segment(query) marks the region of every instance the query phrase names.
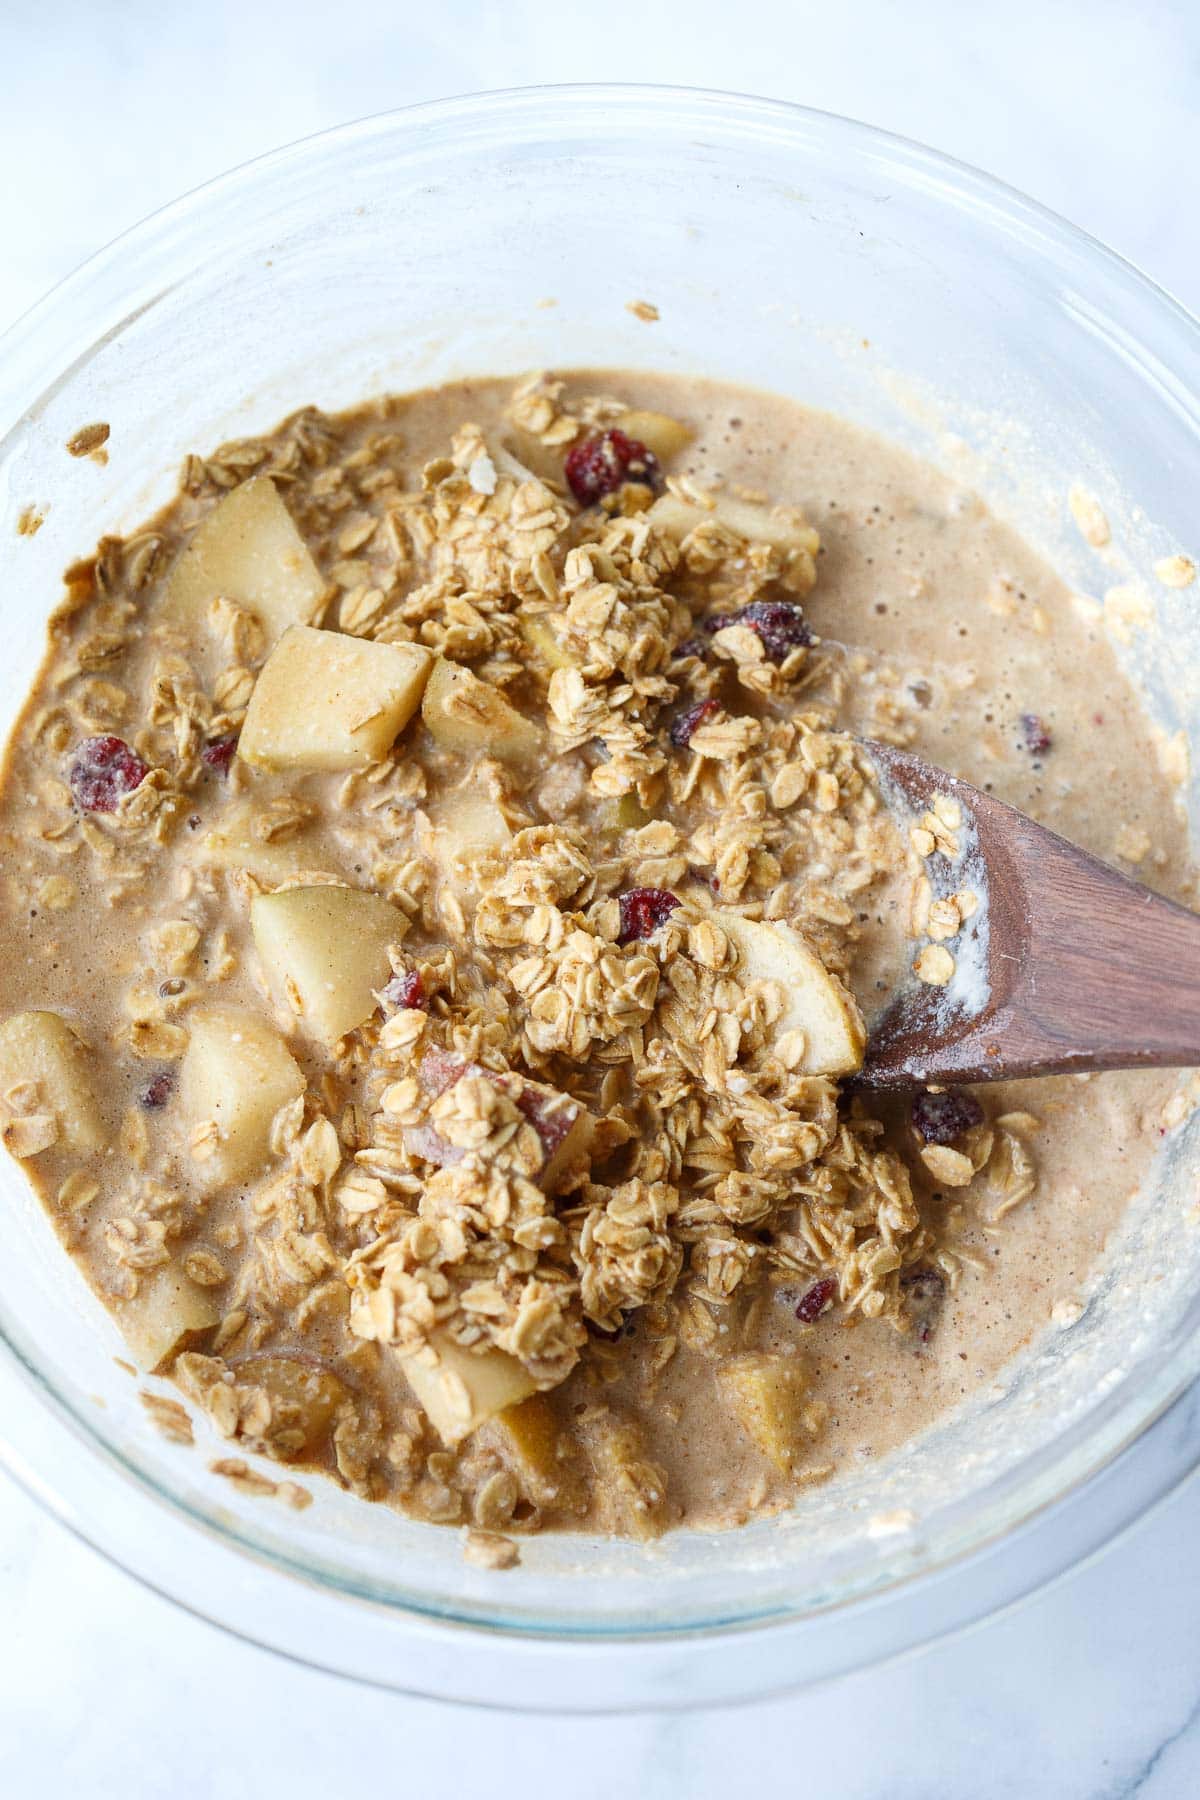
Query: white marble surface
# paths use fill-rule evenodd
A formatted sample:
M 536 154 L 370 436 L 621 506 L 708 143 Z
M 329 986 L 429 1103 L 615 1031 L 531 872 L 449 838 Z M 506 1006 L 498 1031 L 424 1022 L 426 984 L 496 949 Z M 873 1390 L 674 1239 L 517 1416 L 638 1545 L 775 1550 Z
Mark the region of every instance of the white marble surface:
M 968 1636 L 813 1692 L 748 1708 L 615 1720 L 479 1713 L 383 1694 L 289 1665 L 175 1611 L 53 1525 L 11 1484 L 0 1482 L 0 1792 L 17 1800 L 315 1800 L 345 1800 L 347 1757 L 372 1792 L 445 1800 L 473 1795 L 532 1800 L 564 1790 L 575 1800 L 774 1800 L 1150 1800 L 1193 1800 L 1200 1787 L 1200 1651 L 1196 1623 L 1200 1576 L 1200 1482 L 1195 1481 L 1089 1569 Z
M 95 247 L 180 191 L 281 141 L 407 101 L 478 88 L 570 79 L 665 80 L 773 93 L 868 119 L 932 143 L 1009 179 L 1108 240 L 1194 307 L 1200 306 L 1200 256 L 1194 218 L 1194 172 L 1200 150 L 1200 14 L 1188 0 L 1019 0 L 987 9 L 949 0 L 843 0 L 834 8 L 806 0 L 701 0 L 647 7 L 642 0 L 509 0 L 506 6 L 459 0 L 420 9 L 385 0 L 294 0 L 286 7 L 217 0 L 186 9 L 145 0 L 0 0 L 0 243 L 0 327 Z M 1172 1800 L 1200 1792 L 1200 1484 L 1193 1482 L 1097 1563 L 968 1638 L 814 1693 L 745 1711 L 621 1722 L 456 1716 L 444 1707 L 361 1691 L 228 1640 L 143 1591 L 74 1540 L 0 1477 L 0 1794 L 234 1800 L 347 1793 L 347 1757 L 360 1783 L 428 1794 L 538 1794 L 565 1786 L 577 1797 L 819 1793 L 847 1800 Z

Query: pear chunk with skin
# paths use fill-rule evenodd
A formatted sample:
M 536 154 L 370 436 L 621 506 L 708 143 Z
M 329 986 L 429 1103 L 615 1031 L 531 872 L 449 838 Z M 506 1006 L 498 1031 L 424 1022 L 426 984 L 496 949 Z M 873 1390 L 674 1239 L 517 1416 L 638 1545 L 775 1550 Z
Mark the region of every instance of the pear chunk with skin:
M 217 1326 L 221 1315 L 210 1292 L 200 1287 L 175 1265 L 166 1265 L 142 1277 L 136 1297 L 115 1307 L 115 1318 L 134 1360 L 147 1374 L 159 1368 L 192 1336 Z
M 534 760 L 542 746 L 542 735 L 536 726 L 515 710 L 496 688 L 474 676 L 466 667 L 438 658 L 429 677 L 422 704 L 422 718 L 437 743 L 446 750 L 469 753 L 487 753 L 503 761 L 516 763 Z
M 92 1079 L 89 1054 L 62 1017 L 53 1011 L 30 1011 L 11 1016 L 0 1025 L 0 1110 L 9 1111 L 3 1100 L 10 1091 L 30 1082 L 37 1087 L 35 1102 L 26 1109 L 32 1114 L 50 1114 L 57 1124 L 57 1144 L 83 1156 L 100 1149 L 105 1137 Z
M 679 420 L 660 412 L 649 410 L 630 410 L 614 422 L 616 427 L 632 440 L 642 443 L 660 462 L 675 456 L 693 440 L 694 432 Z
M 252 765 L 270 769 L 306 769 L 340 771 L 364 767 L 384 757 L 419 706 L 432 663 L 430 651 L 412 644 L 387 644 L 297 625 L 282 636 L 259 674 L 238 743 L 237 756 Z
M 796 1455 L 816 1435 L 804 1413 L 809 1399 L 810 1373 L 803 1359 L 766 1353 L 750 1353 L 730 1359 L 718 1369 L 718 1386 L 738 1423 L 760 1451 L 783 1473 L 791 1473 Z
M 866 1041 L 865 1025 L 854 997 L 836 975 L 827 970 L 799 933 L 781 922 L 758 922 L 718 909 L 709 915 L 732 942 L 740 955 L 736 975 L 741 981 L 770 981 L 782 989 L 783 1009 L 773 1028 L 776 1042 L 787 1033 L 799 1032 L 804 1040 L 803 1056 L 795 1066 L 802 1074 L 838 1076 L 851 1073 L 861 1068 Z
M 435 1333 L 425 1347 L 402 1358 L 403 1371 L 416 1397 L 448 1449 L 454 1447 L 486 1421 L 536 1392 L 536 1384 L 516 1358 L 492 1346 L 478 1352 L 464 1348 L 444 1333 Z
M 189 1014 L 190 1040 L 179 1071 L 178 1112 L 190 1139 L 194 1174 L 203 1185 L 213 1188 L 254 1178 L 269 1159 L 271 1124 L 280 1108 L 304 1092 L 306 1080 L 277 1029 L 263 1016 L 237 1007 L 211 1006 Z M 201 1127 L 215 1127 L 215 1138 Z
M 407 920 L 383 897 L 346 886 L 324 885 L 289 888 L 253 899 L 250 911 L 252 935 L 272 992 L 297 1013 L 304 1026 L 329 1047 L 376 1011 L 376 991 L 386 985 L 391 973 L 387 949 L 401 940 Z
M 257 614 L 272 642 L 291 625 L 307 623 L 317 616 L 327 586 L 269 475 L 258 475 L 232 489 L 200 523 L 168 575 L 162 603 L 162 617 L 186 625 L 204 623 L 213 601 L 220 598 L 234 601 Z

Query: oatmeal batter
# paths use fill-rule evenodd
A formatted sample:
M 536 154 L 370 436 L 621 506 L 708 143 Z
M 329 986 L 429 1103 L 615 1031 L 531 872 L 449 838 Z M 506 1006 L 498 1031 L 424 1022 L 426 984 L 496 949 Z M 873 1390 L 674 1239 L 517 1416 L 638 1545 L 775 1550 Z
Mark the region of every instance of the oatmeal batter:
M 187 460 L 178 498 L 144 529 L 70 570 L 44 671 L 13 737 L 4 778 L 0 1078 L 5 1138 L 142 1367 L 166 1371 L 231 1441 L 427 1519 L 511 1534 L 560 1527 L 638 1534 L 736 1523 L 915 1433 L 991 1376 L 1079 1295 L 1157 1145 L 1169 1075 L 1106 1075 L 911 1097 L 847 1099 L 868 1023 L 931 944 L 944 965 L 977 894 L 931 914 L 921 862 L 885 811 L 854 733 L 913 748 L 1169 894 L 1191 892 L 1183 826 L 1145 721 L 1102 636 L 1051 572 L 971 494 L 852 426 L 765 395 L 682 379 L 590 373 L 525 383 L 471 382 L 330 417 L 305 410 L 271 436 Z

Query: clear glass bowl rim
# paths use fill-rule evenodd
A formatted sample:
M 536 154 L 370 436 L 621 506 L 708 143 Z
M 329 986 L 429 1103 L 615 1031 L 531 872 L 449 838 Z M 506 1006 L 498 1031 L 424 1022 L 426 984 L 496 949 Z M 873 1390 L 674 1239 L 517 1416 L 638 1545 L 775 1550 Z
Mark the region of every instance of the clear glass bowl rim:
M 1200 327 L 1185 309 L 1126 260 L 1037 202 L 968 164 L 863 123 L 788 102 L 686 87 L 621 84 L 580 84 L 511 89 L 424 102 L 316 134 L 242 165 L 161 208 L 91 257 L 16 321 L 0 340 L 0 433 L 35 413 L 39 398 L 60 386 L 98 340 L 86 321 L 105 318 L 105 336 L 190 273 L 198 237 L 220 227 L 223 212 L 269 206 L 271 193 L 315 167 L 374 143 L 404 144 L 413 163 L 435 158 L 439 143 L 543 142 L 592 126 L 652 137 L 710 134 L 715 140 L 809 144 L 903 178 L 1024 245 L 1059 272 L 1073 272 L 1094 290 L 1102 286 L 1105 305 L 1125 326 L 1144 376 L 1185 410 L 1200 443 Z M 1166 1412 L 1200 1374 L 1200 1337 L 1175 1345 L 1150 1382 L 1129 1377 L 1059 1441 L 1023 1483 L 1021 1503 L 928 1558 L 896 1587 L 842 1603 L 850 1610 L 907 1592 L 1024 1528 L 1104 1471 Z M 0 1330 L 7 1370 L 18 1371 L 90 1452 L 117 1468 L 119 1461 L 82 1414 L 30 1367 Z M 1108 1524 L 1110 1537 L 1178 1483 L 1200 1460 L 1200 1443 L 1175 1446 L 1166 1466 Z M 44 1480 L 30 1481 L 22 1481 L 78 1532 L 146 1580 L 145 1572 L 71 1518 L 69 1500 Z M 262 1562 L 262 1553 L 214 1521 L 188 1515 L 208 1535 Z M 699 1638 L 757 1624 L 749 1617 L 708 1627 L 689 1624 L 679 1635 Z M 638 1632 L 612 1632 L 607 1641 L 629 1644 Z M 301 1572 L 281 1559 L 273 1567 L 292 1577 Z M 1082 1543 L 1064 1566 L 1098 1546 Z M 776 1614 L 762 1624 L 781 1628 L 788 1616 Z M 181 1518 L 185 1510 L 172 1499 L 157 1495 Z M 20 1457 L 6 1458 L 21 1479 Z M 143 1480 L 125 1466 L 120 1478 Z M 1011 1599 L 1025 1589 L 1014 1579 Z

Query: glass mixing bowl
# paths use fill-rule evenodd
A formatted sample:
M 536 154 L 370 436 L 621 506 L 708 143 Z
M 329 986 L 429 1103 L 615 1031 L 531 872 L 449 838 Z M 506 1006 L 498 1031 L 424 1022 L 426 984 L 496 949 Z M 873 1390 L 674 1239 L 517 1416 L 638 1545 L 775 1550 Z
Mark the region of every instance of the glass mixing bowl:
M 1063 490 L 1082 475 L 1106 507 L 1131 570 L 1186 545 L 1200 472 L 1197 326 L 1129 266 L 1031 203 L 949 160 L 858 125 L 778 103 L 664 89 L 581 88 L 494 95 L 413 108 L 283 150 L 170 207 L 94 259 L 8 334 L 0 359 L 0 612 L 8 653 L 0 669 L 0 712 L 7 727 L 35 670 L 62 568 L 108 529 L 129 528 L 169 494 L 182 453 L 267 427 L 304 402 L 332 407 L 465 374 L 591 364 L 693 371 L 772 388 L 884 431 L 971 480 L 1085 591 L 1121 579 L 1070 531 Z M 668 1705 L 750 1695 L 857 1666 L 983 1615 L 1094 1550 L 1198 1460 L 1188 1388 L 1200 1365 L 1200 1233 L 1190 1221 L 1197 1140 L 1186 1130 L 1171 1140 L 1152 1190 L 1135 1203 L 1081 1321 L 1038 1342 L 1002 1381 L 902 1451 L 800 1498 L 792 1515 L 719 1536 L 680 1533 L 652 1546 L 549 1535 L 524 1542 L 520 1568 L 497 1575 L 464 1564 L 459 1534 L 411 1523 L 314 1480 L 315 1504 L 303 1514 L 243 1494 L 207 1470 L 216 1445 L 169 1445 L 149 1426 L 111 1325 L 63 1255 L 15 1166 L 0 1165 L 0 1435 L 10 1467 L 72 1526 L 145 1580 L 237 1632 L 360 1679 L 459 1698 L 532 1706 Z M 1159 630 L 1139 635 L 1130 664 L 1167 730 L 1200 725 L 1195 601 L 1159 591 Z M 65 440 L 96 419 L 111 423 L 108 465 L 70 459 Z M 50 509 L 37 536 L 18 536 L 17 518 L 30 504 Z M 658 305 L 657 323 L 628 310 L 635 299 Z

